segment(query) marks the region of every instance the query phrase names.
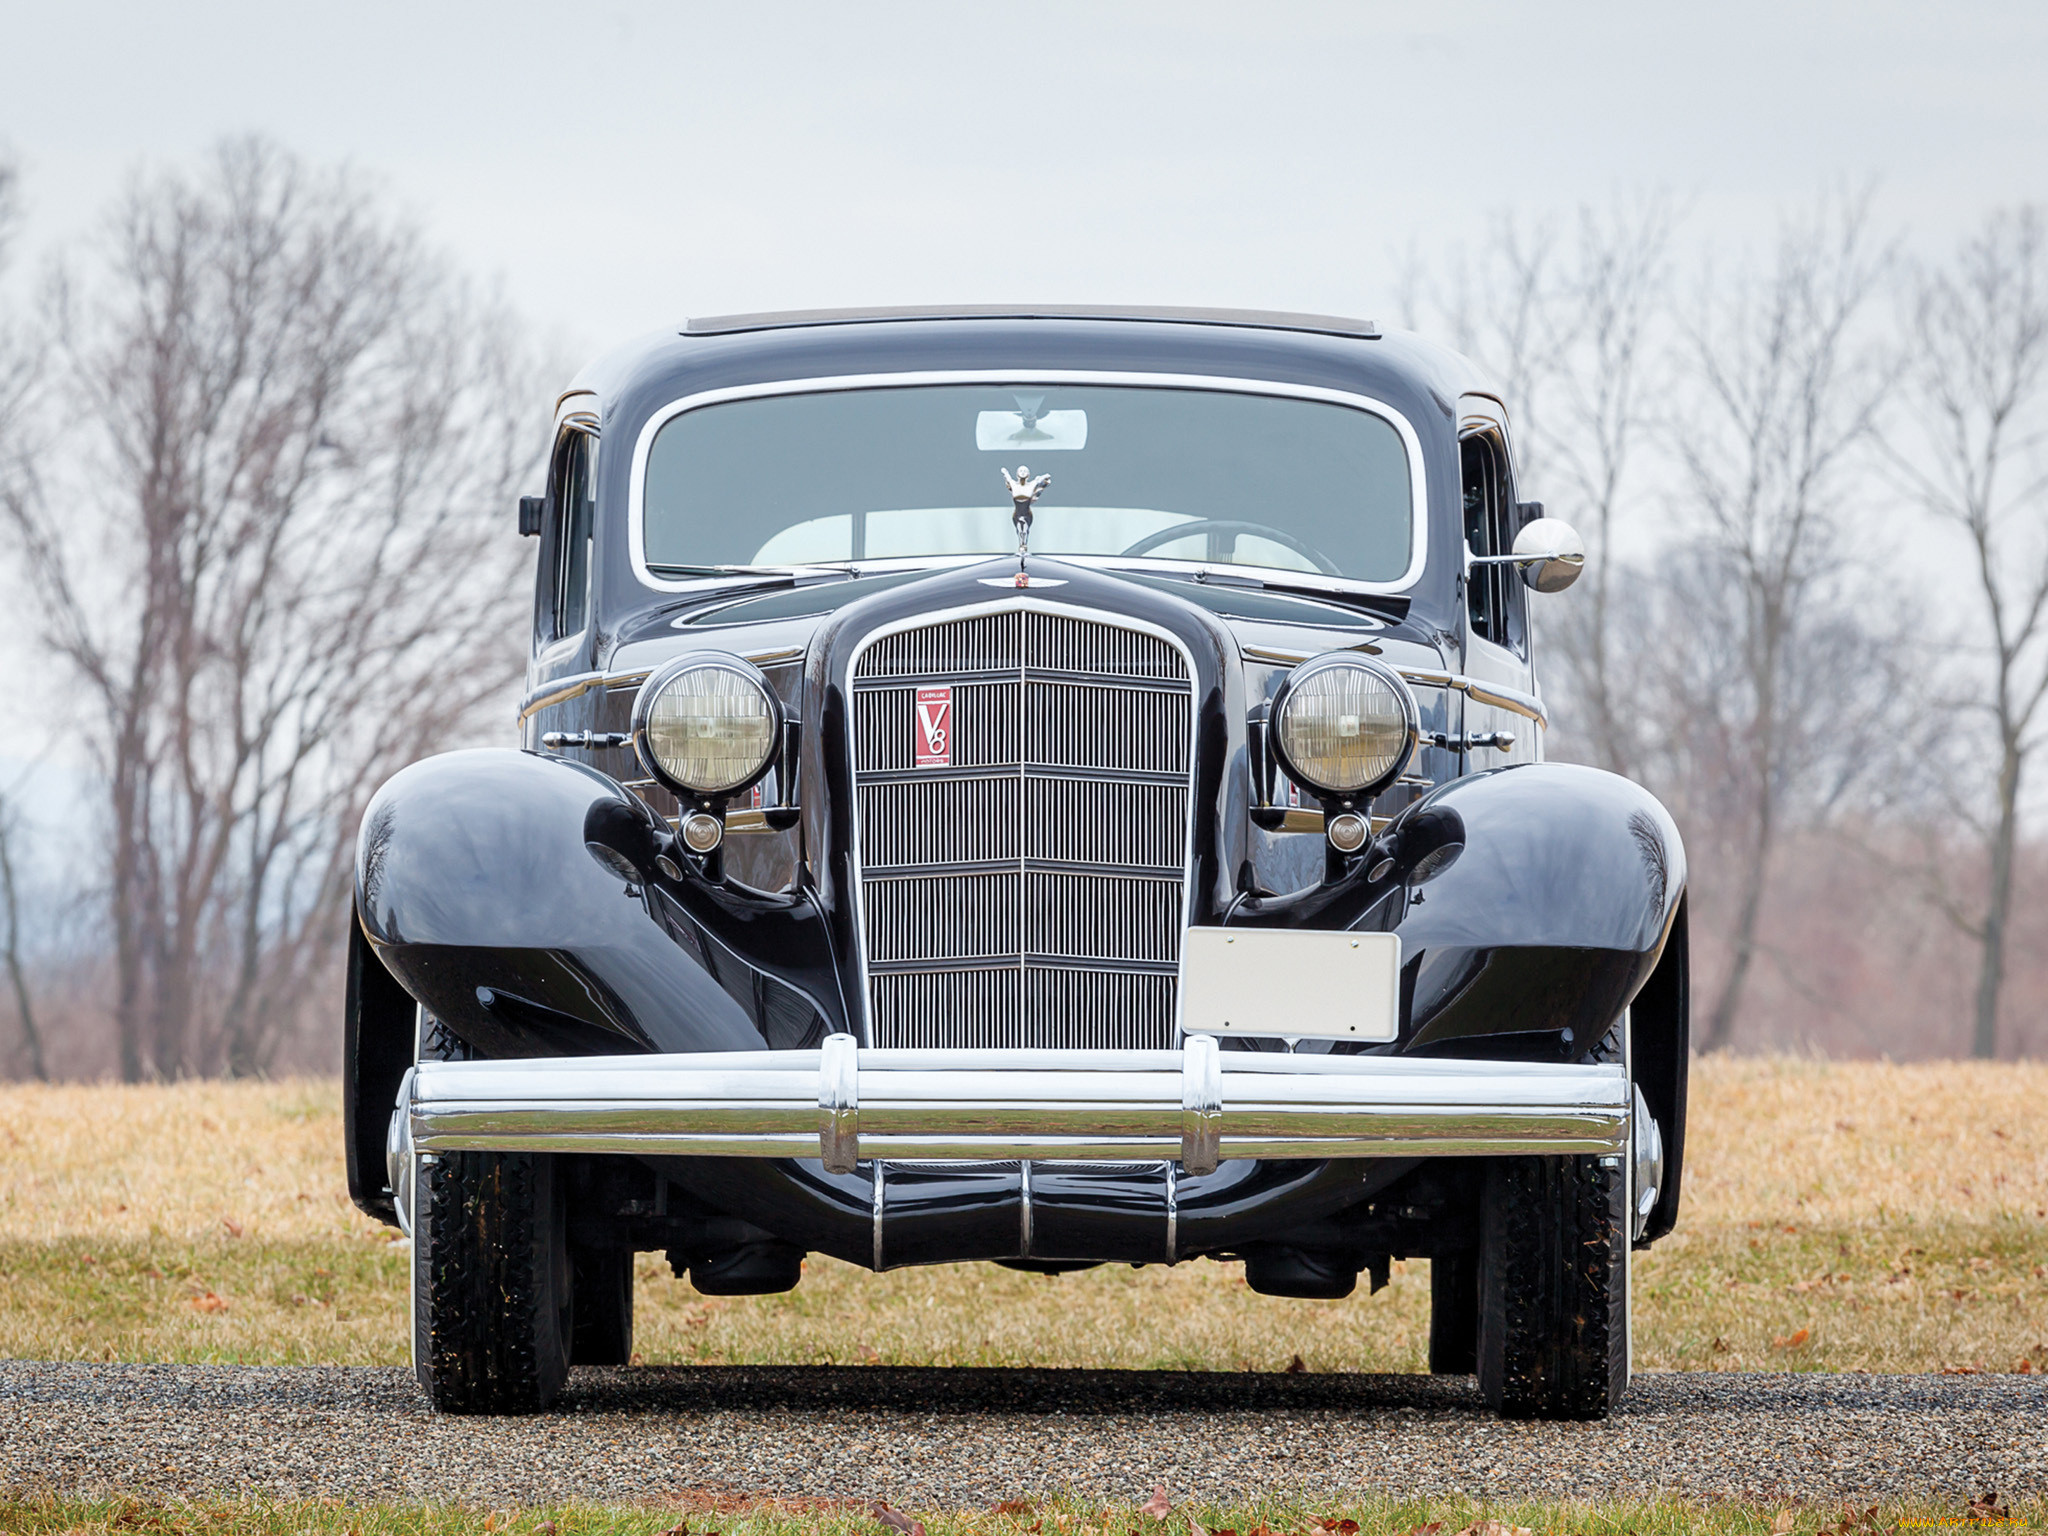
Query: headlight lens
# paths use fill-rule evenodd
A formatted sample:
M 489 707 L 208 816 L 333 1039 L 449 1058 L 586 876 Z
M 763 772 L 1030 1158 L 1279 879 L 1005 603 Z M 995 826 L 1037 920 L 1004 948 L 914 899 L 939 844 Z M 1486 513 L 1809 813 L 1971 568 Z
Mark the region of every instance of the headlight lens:
M 775 749 L 780 725 L 780 705 L 758 672 L 737 658 L 715 659 L 694 658 L 654 674 L 643 687 L 634 710 L 634 735 L 649 769 L 676 785 L 699 794 L 722 794 L 747 785 L 765 770 Z
M 1283 762 L 1292 775 L 1320 793 L 1350 796 L 1382 785 L 1400 773 L 1412 750 L 1417 724 L 1416 706 L 1405 684 L 1396 675 L 1375 664 L 1348 657 L 1307 662 L 1288 679 L 1277 702 L 1274 720 L 1276 743 Z

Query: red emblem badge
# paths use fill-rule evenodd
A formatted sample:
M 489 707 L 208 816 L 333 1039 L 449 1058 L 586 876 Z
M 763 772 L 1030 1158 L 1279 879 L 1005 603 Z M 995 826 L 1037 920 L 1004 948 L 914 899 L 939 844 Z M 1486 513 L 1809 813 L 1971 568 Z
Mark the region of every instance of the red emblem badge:
M 952 761 L 952 736 L 951 729 L 952 689 L 948 687 L 918 688 L 915 697 L 915 765 L 920 768 L 950 766 Z

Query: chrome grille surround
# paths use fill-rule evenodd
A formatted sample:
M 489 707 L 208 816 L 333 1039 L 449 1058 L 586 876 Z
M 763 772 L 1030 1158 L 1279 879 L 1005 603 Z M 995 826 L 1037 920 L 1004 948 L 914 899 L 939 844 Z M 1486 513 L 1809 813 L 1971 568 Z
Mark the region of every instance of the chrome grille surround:
M 1022 596 L 894 624 L 867 637 L 852 659 L 853 882 L 870 1045 L 879 1046 L 1170 1048 L 1176 1041 L 1181 942 L 1188 906 L 1195 734 L 1193 658 L 1170 632 L 1117 614 L 1060 607 Z M 918 688 L 951 687 L 953 762 L 944 768 L 914 765 L 914 701 Z

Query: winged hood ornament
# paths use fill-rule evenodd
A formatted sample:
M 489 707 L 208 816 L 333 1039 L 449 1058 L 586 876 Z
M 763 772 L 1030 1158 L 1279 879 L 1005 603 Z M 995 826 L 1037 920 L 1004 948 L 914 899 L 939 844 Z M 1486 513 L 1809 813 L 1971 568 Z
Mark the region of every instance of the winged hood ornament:
M 1025 569 L 1029 538 L 1033 520 L 1033 508 L 1037 499 L 1051 483 L 1052 477 L 1049 472 L 1033 476 L 1027 466 L 1020 465 L 1014 476 L 1005 468 L 1000 471 L 1013 500 L 1013 523 L 1019 538 L 1018 550 L 1019 566 L 1017 585 L 1024 586 L 1030 584 Z

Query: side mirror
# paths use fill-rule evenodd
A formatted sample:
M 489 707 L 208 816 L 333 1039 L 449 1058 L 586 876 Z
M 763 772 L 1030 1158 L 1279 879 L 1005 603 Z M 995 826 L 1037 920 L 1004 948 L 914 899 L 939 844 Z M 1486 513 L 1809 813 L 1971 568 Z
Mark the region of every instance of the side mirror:
M 518 528 L 521 536 L 538 536 L 542 531 L 546 497 L 530 495 L 520 497 L 518 505 Z
M 1563 520 L 1549 517 L 1538 517 L 1524 526 L 1513 541 L 1513 561 L 1521 567 L 1523 579 L 1527 586 L 1542 594 L 1562 592 L 1576 581 L 1583 571 L 1586 558 L 1584 541 L 1574 528 Z

